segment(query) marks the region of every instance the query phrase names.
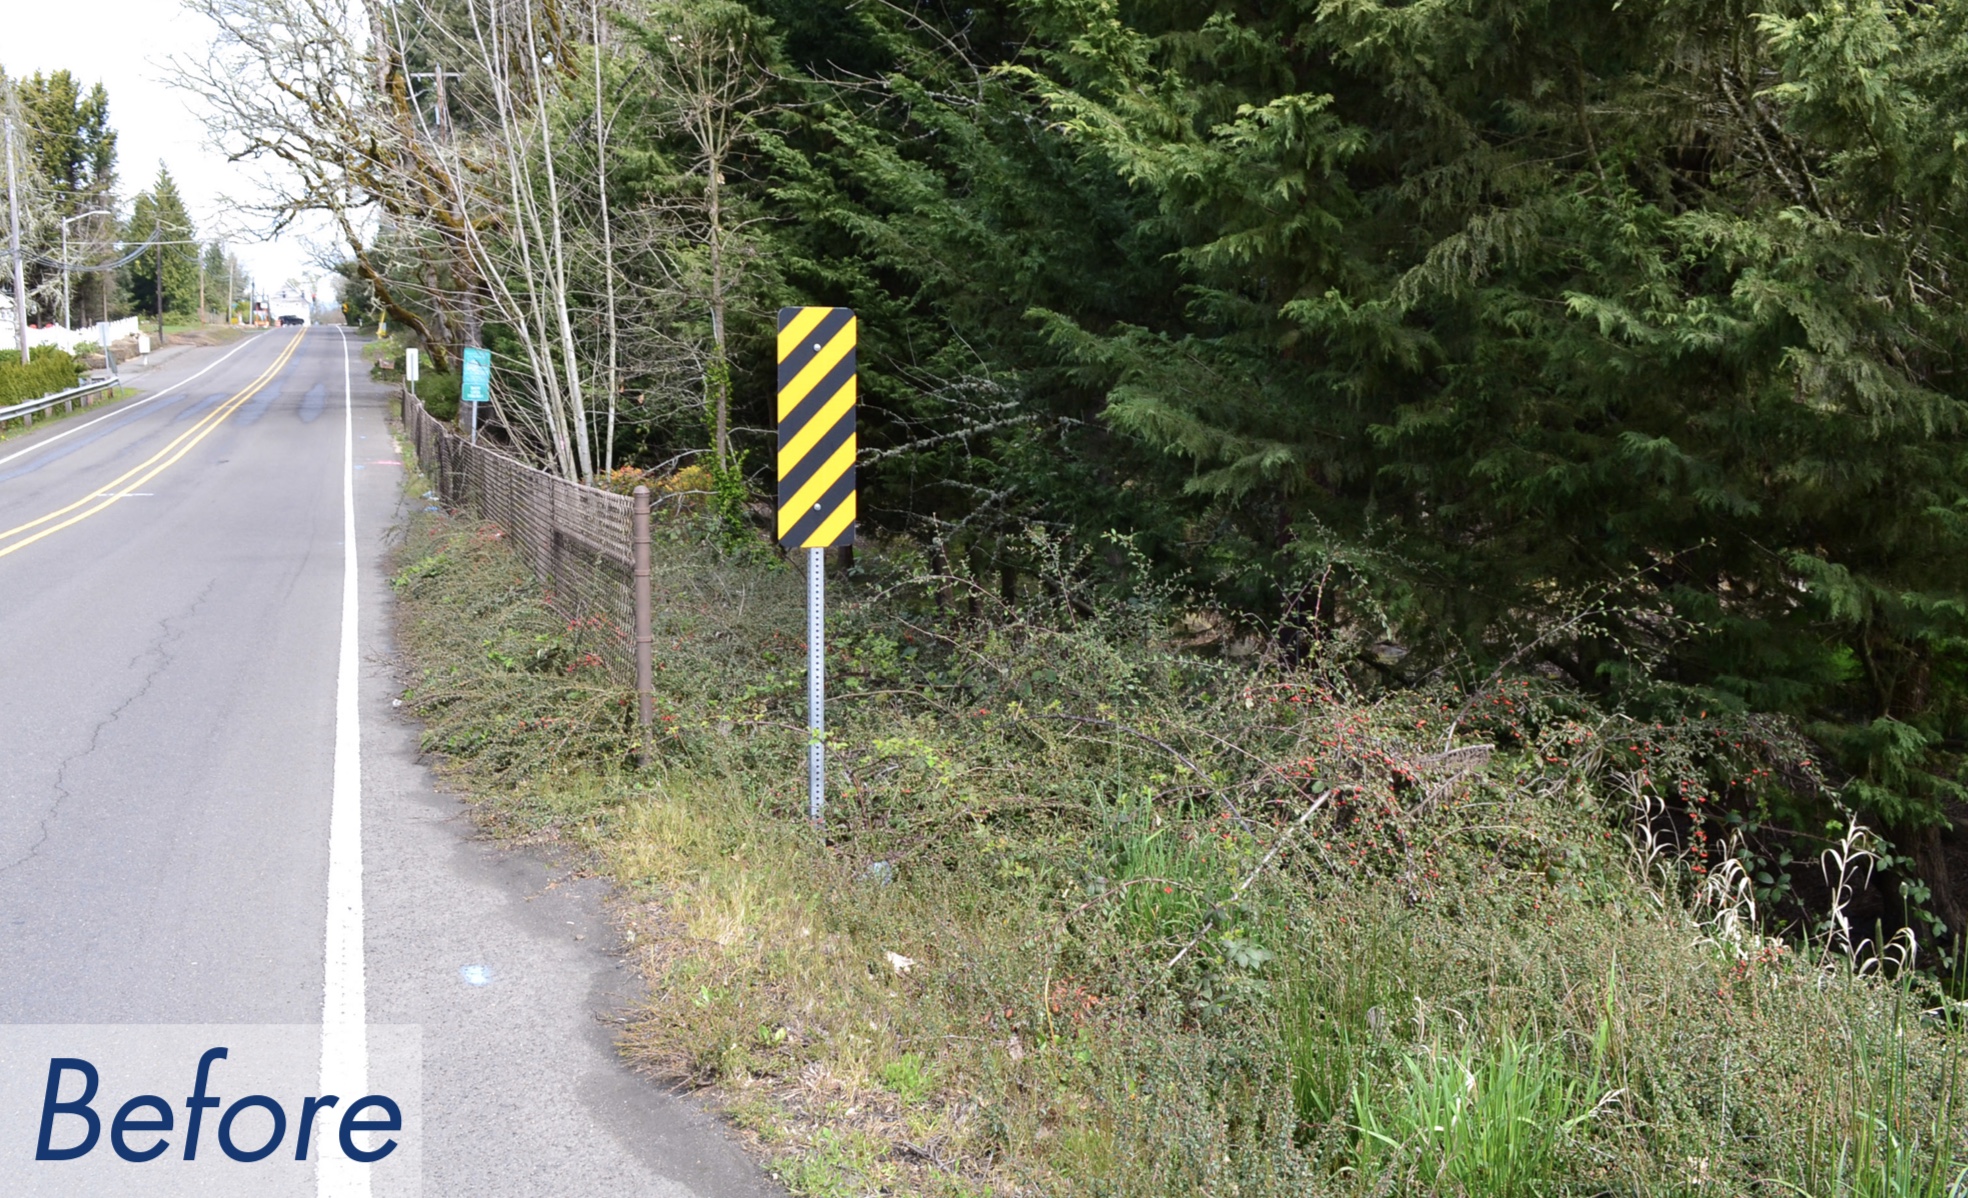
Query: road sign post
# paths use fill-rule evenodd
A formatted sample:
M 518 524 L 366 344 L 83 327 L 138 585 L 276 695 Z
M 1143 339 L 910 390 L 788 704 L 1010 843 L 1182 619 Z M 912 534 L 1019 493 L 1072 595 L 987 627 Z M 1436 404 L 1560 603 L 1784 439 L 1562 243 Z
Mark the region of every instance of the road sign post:
M 807 759 L 810 820 L 820 823 L 825 807 L 824 712 L 825 550 L 853 544 L 857 514 L 856 359 L 857 322 L 853 309 L 803 306 L 780 309 L 778 321 L 778 363 L 777 534 L 782 547 L 806 550 L 809 737 Z
M 489 402 L 489 391 L 491 363 L 489 350 L 482 348 L 465 348 L 462 356 L 461 402 L 469 407 L 470 443 L 475 446 L 478 421 L 478 405 Z

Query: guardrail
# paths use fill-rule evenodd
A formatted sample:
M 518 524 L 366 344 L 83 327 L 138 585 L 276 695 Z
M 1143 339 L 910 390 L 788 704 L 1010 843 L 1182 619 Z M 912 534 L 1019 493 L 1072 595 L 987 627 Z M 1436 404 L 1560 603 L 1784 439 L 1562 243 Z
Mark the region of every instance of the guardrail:
M 112 378 L 83 384 L 73 388 L 19 404 L 0 408 L 0 427 L 7 421 L 17 419 L 23 420 L 23 426 L 30 426 L 34 417 L 38 414 L 52 410 L 58 404 L 63 406 L 64 410 L 72 410 L 76 400 L 83 400 L 86 407 L 89 398 L 100 392 L 110 391 L 118 385 L 118 379 Z

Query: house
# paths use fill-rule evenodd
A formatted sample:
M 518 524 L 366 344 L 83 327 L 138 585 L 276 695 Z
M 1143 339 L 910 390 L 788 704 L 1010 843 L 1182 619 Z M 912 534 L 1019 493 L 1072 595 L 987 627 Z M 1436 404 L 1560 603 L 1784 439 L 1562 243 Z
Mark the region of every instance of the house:
M 278 324 L 291 318 L 297 319 L 299 323 L 306 324 L 312 323 L 312 302 L 307 293 L 297 288 L 287 288 L 274 293 L 266 303 L 272 323 Z

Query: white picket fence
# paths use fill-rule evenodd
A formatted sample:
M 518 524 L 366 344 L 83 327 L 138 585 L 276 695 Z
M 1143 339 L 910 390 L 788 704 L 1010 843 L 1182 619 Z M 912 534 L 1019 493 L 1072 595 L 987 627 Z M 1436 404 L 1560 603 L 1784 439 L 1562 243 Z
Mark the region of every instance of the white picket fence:
M 73 330 L 53 325 L 41 328 L 29 327 L 28 332 L 28 344 L 30 348 L 52 347 L 71 351 L 79 344 L 99 345 L 103 339 L 104 321 Z M 139 330 L 138 318 L 133 316 L 107 323 L 108 340 L 113 341 L 136 336 Z M 0 323 L 0 350 L 17 349 L 17 333 L 9 313 L 5 313 L 10 318 Z

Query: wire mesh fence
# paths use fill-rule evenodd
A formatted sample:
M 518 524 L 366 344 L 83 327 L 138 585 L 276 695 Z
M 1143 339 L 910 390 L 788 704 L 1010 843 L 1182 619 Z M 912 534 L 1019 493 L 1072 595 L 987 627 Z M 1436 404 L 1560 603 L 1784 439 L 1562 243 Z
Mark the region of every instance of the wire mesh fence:
M 466 510 L 501 528 L 547 590 L 548 601 L 565 616 L 577 651 L 596 652 L 621 676 L 630 677 L 636 666 L 634 501 L 629 497 L 566 481 L 483 444 L 474 445 L 429 415 L 407 387 L 403 393 L 404 422 L 420 465 L 444 506 Z

